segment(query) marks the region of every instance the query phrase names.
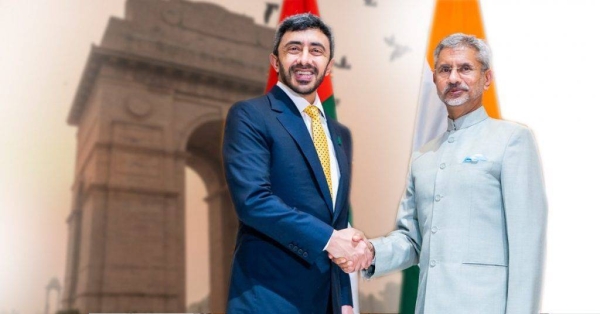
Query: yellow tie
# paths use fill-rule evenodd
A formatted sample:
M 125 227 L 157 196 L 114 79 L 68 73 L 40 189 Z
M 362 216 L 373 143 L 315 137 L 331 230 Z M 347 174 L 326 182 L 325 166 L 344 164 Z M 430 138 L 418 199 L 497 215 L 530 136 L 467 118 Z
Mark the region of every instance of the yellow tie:
M 320 113 L 318 108 L 314 105 L 310 105 L 305 108 L 304 112 L 308 114 L 311 118 L 311 125 L 313 142 L 319 158 L 326 178 L 330 193 L 332 196 L 332 184 L 330 168 L 330 158 L 327 139 L 323 128 L 320 121 Z

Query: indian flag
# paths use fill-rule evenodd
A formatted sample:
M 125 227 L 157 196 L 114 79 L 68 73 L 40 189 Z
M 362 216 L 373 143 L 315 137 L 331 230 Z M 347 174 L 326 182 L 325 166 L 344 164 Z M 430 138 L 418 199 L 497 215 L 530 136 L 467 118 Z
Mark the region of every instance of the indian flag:
M 447 130 L 447 113 L 445 106 L 437 96 L 436 88 L 433 82 L 433 75 L 434 61 L 433 54 L 436 46 L 442 39 L 451 34 L 459 32 L 485 39 L 484 29 L 478 0 L 437 0 L 435 6 L 430 33 L 426 59 L 423 69 L 419 106 L 416 118 L 413 139 L 413 150 L 417 149 L 427 142 L 437 137 Z M 400 313 L 414 313 L 419 273 L 418 267 L 414 266 L 404 271 L 403 276 L 402 292 L 400 304 Z M 494 84 L 483 94 L 483 104 L 490 117 L 500 118 L 500 114 Z
M 292 15 L 304 13 L 311 13 L 315 15 L 320 16 L 316 0 L 283 0 L 279 22 Z M 331 80 L 331 76 L 326 76 L 317 91 L 325 112 L 327 114 L 328 118 L 337 119 L 334 95 L 333 94 L 333 88 Z M 350 274 L 354 309 L 354 313 L 360 313 L 359 308 L 358 281 L 357 274 L 355 273 Z M 274 69 L 271 66 L 266 88 L 266 93 L 278 82 L 278 76 Z
M 461 32 L 485 39 L 484 29 L 478 0 L 437 0 L 433 17 L 425 63 L 423 69 L 420 98 L 413 140 L 413 150 L 417 149 L 425 143 L 443 133 L 447 125 L 446 120 L 447 114 L 444 104 L 438 98 L 433 80 L 433 70 L 434 64 L 433 55 L 435 47 L 442 39 L 451 34 Z M 497 103 L 495 87 L 493 83 L 483 97 L 483 103 L 488 114 L 494 118 L 500 118 L 499 108 Z

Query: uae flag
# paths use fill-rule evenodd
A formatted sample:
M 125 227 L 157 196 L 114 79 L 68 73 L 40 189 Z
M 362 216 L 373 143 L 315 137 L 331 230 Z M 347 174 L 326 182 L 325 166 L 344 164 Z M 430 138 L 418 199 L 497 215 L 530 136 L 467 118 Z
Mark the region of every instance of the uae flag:
M 311 13 L 317 16 L 320 16 L 316 0 L 283 0 L 279 22 L 290 16 L 303 13 Z M 325 76 L 317 91 L 325 112 L 329 118 L 337 120 L 337 117 L 333 92 L 333 88 L 331 80 L 331 76 Z M 350 276 L 353 302 L 354 306 L 353 308 L 355 313 L 359 313 L 358 281 L 357 273 L 352 273 Z M 270 66 L 269 76 L 266 88 L 266 93 L 277 83 L 278 79 L 277 72 Z
M 320 16 L 316 0 L 283 0 L 279 22 L 292 15 L 304 13 L 311 13 L 317 16 Z M 317 91 L 325 111 L 329 118 L 337 119 L 337 116 L 335 108 L 335 102 L 333 94 L 333 89 L 331 80 L 331 76 L 326 76 Z M 271 66 L 266 88 L 267 93 L 277 82 L 278 76 L 274 69 Z
M 445 106 L 438 97 L 433 79 L 434 60 L 433 53 L 438 43 L 447 36 L 457 32 L 473 35 L 479 38 L 485 39 L 484 27 L 478 0 L 437 0 L 435 6 L 429 38 L 427 53 L 423 68 L 421 88 L 413 138 L 413 150 L 419 149 L 422 145 L 439 136 L 447 130 L 447 112 Z M 417 265 L 403 271 L 403 280 L 399 313 L 414 313 L 417 291 L 419 271 Z M 483 94 L 483 104 L 490 117 L 501 118 L 493 82 L 490 88 Z

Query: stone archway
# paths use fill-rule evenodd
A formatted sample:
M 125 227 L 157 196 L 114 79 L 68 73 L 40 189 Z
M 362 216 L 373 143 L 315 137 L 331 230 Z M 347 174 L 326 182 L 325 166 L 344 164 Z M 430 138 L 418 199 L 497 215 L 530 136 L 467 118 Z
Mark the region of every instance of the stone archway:
M 207 185 L 210 227 L 211 295 L 212 312 L 224 312 L 229 269 L 237 223 L 223 177 L 220 154 L 222 126 L 228 108 L 236 101 L 262 94 L 265 84 L 273 30 L 255 24 L 250 18 L 231 13 L 216 5 L 175 0 L 127 0 L 125 19 L 111 18 L 100 45 L 92 47 L 68 120 L 70 124 L 77 127 L 77 157 L 71 213 L 67 221 L 69 229 L 68 250 L 62 305 L 63 309 L 77 309 L 80 313 L 97 312 L 185 312 L 185 210 L 184 206 L 185 166 L 191 166 Z
M 212 305 L 211 311 L 218 309 L 224 312 L 224 305 L 226 301 L 228 280 L 230 276 L 230 270 L 229 266 L 232 259 L 238 225 L 234 208 L 229 195 L 222 169 L 221 146 L 223 120 L 213 120 L 201 124 L 190 134 L 186 147 L 187 154 L 186 165 L 196 172 L 203 181 L 207 189 L 207 196 L 205 200 L 208 210 L 209 239 L 211 244 L 209 248 L 210 274 L 210 301 Z

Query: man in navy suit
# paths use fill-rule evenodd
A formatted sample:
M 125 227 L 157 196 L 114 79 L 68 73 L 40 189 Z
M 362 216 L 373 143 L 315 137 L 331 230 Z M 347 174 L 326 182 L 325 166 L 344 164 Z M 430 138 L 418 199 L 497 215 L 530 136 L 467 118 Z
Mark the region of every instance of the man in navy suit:
M 351 137 L 348 129 L 325 115 L 316 91 L 326 75 L 330 73 L 333 63 L 333 44 L 331 30 L 317 17 L 310 14 L 294 15 L 283 21 L 276 32 L 273 52 L 270 56 L 271 64 L 277 72 L 279 81 L 266 95 L 234 104 L 228 114 L 224 133 L 223 153 L 226 178 L 239 220 L 239 227 L 232 267 L 227 313 L 353 313 L 349 276 L 329 260 L 328 254 L 337 257 L 346 257 L 365 267 L 370 266 L 372 255 L 365 242 L 351 242 L 356 230 L 348 228 L 351 152 Z

